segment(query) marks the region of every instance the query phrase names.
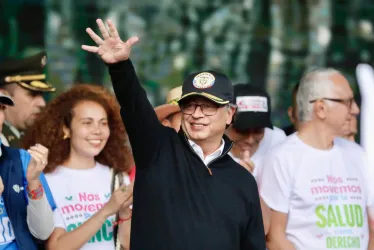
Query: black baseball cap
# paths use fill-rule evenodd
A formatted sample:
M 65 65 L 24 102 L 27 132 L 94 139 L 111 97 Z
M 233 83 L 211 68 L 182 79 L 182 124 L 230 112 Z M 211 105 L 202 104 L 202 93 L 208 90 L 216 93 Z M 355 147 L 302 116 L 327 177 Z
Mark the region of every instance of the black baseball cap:
M 218 104 L 224 104 L 233 103 L 234 97 L 234 91 L 232 83 L 226 75 L 213 71 L 209 70 L 195 73 L 188 75 L 184 81 L 182 89 L 182 97 L 178 100 L 178 104 L 183 100 L 188 97 L 195 96 L 201 96 L 206 98 Z
M 271 102 L 270 97 L 266 91 L 258 87 L 252 85 L 246 84 L 236 84 L 234 87 L 235 100 L 234 102 L 237 106 L 237 113 L 236 118 L 233 124 L 234 129 L 243 130 L 254 128 L 263 128 L 267 127 L 273 130 L 273 126 L 271 120 Z
M 0 104 L 11 106 L 14 106 L 14 101 L 12 99 L 5 90 L 0 89 Z

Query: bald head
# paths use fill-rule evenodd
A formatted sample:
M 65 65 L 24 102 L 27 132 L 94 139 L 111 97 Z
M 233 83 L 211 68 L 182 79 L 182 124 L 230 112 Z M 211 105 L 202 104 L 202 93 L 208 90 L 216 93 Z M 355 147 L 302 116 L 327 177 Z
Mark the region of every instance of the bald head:
M 332 83 L 333 81 L 334 86 L 333 90 L 337 95 L 341 95 L 348 98 L 353 98 L 354 96 L 354 94 L 347 79 L 340 73 L 332 73 L 328 78 Z
M 304 75 L 300 82 L 300 85 L 296 96 L 296 100 L 298 109 L 299 120 L 302 122 L 310 121 L 312 119 L 313 109 L 313 105 L 311 101 L 326 97 L 328 97 L 332 92 L 334 88 L 334 83 L 332 80 L 332 76 L 341 75 L 340 72 L 334 69 L 329 68 L 327 69 L 320 69 L 309 72 Z

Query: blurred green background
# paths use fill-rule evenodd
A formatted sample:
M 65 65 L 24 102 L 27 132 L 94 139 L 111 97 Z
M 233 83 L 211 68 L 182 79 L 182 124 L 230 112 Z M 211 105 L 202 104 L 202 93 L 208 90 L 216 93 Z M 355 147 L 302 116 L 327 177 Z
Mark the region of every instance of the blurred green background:
M 249 83 L 259 85 L 267 89 L 272 98 L 274 125 L 283 126 L 288 124 L 286 110 L 291 101 L 291 90 L 305 71 L 313 67 L 330 66 L 339 69 L 347 76 L 356 92 L 359 100 L 354 72 L 357 64 L 363 62 L 373 64 L 374 35 L 373 30 L 374 14 L 374 2 L 370 0 L 166 0 L 151 1 L 147 0 L 109 0 L 104 1 L 80 0 L 0 0 L 0 62 L 8 57 L 24 57 L 46 49 L 48 56 L 47 72 L 49 81 L 58 88 L 56 95 L 78 82 L 95 83 L 111 86 L 105 65 L 96 56 L 85 52 L 80 49 L 81 44 L 92 44 L 84 29 L 89 26 L 97 30 L 95 20 L 99 17 L 104 19 L 111 18 L 116 24 L 123 39 L 133 35 L 139 36 L 141 40 L 134 48 L 131 57 L 152 103 L 158 105 L 163 103 L 167 92 L 172 87 L 180 85 L 187 74 L 197 70 L 213 69 L 222 71 L 228 75 L 234 83 Z

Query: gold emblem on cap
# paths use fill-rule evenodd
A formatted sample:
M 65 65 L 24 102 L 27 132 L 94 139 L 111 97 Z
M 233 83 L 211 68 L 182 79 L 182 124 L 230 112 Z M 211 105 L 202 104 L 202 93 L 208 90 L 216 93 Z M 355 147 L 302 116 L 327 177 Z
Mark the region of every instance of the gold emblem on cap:
M 212 73 L 206 72 L 202 72 L 195 76 L 193 80 L 193 85 L 195 88 L 202 89 L 208 88 L 214 85 L 215 79 L 215 78 Z
M 35 80 L 27 83 L 23 82 L 18 82 L 18 84 L 19 84 L 25 88 L 29 89 L 33 91 L 51 92 L 53 92 L 56 90 L 52 86 L 47 83 L 40 81 Z
M 31 80 L 30 85 L 37 88 L 45 89 L 49 88 L 49 86 L 43 82 L 39 81 L 32 81 Z
M 41 66 L 44 67 L 46 65 L 47 61 L 47 57 L 45 56 L 43 56 L 41 60 Z

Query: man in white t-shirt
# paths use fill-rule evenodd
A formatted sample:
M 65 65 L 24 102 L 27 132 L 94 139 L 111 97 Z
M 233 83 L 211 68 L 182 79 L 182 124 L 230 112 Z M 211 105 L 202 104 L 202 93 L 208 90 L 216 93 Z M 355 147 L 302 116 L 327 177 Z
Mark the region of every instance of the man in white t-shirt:
M 302 78 L 297 95 L 298 112 L 301 123 L 299 130 L 277 146 L 273 148 L 263 165 L 263 170 L 259 179 L 260 194 L 265 203 L 271 208 L 271 220 L 268 238 L 268 249 L 274 249 L 347 249 L 367 249 L 370 236 L 367 208 L 369 206 L 365 155 L 361 147 L 357 144 L 337 137 L 348 132 L 351 119 L 358 114 L 359 109 L 354 100 L 354 95 L 346 78 L 336 70 L 330 69 L 320 69 L 307 74 Z
M 251 172 L 256 178 L 260 170 L 263 159 L 271 148 L 286 138 L 284 131 L 272 125 L 271 118 L 271 102 L 270 97 L 265 90 L 249 84 L 238 84 L 234 86 L 235 103 L 237 106 L 237 114 L 234 123 L 225 132 L 234 143 L 229 155 L 235 160 Z

